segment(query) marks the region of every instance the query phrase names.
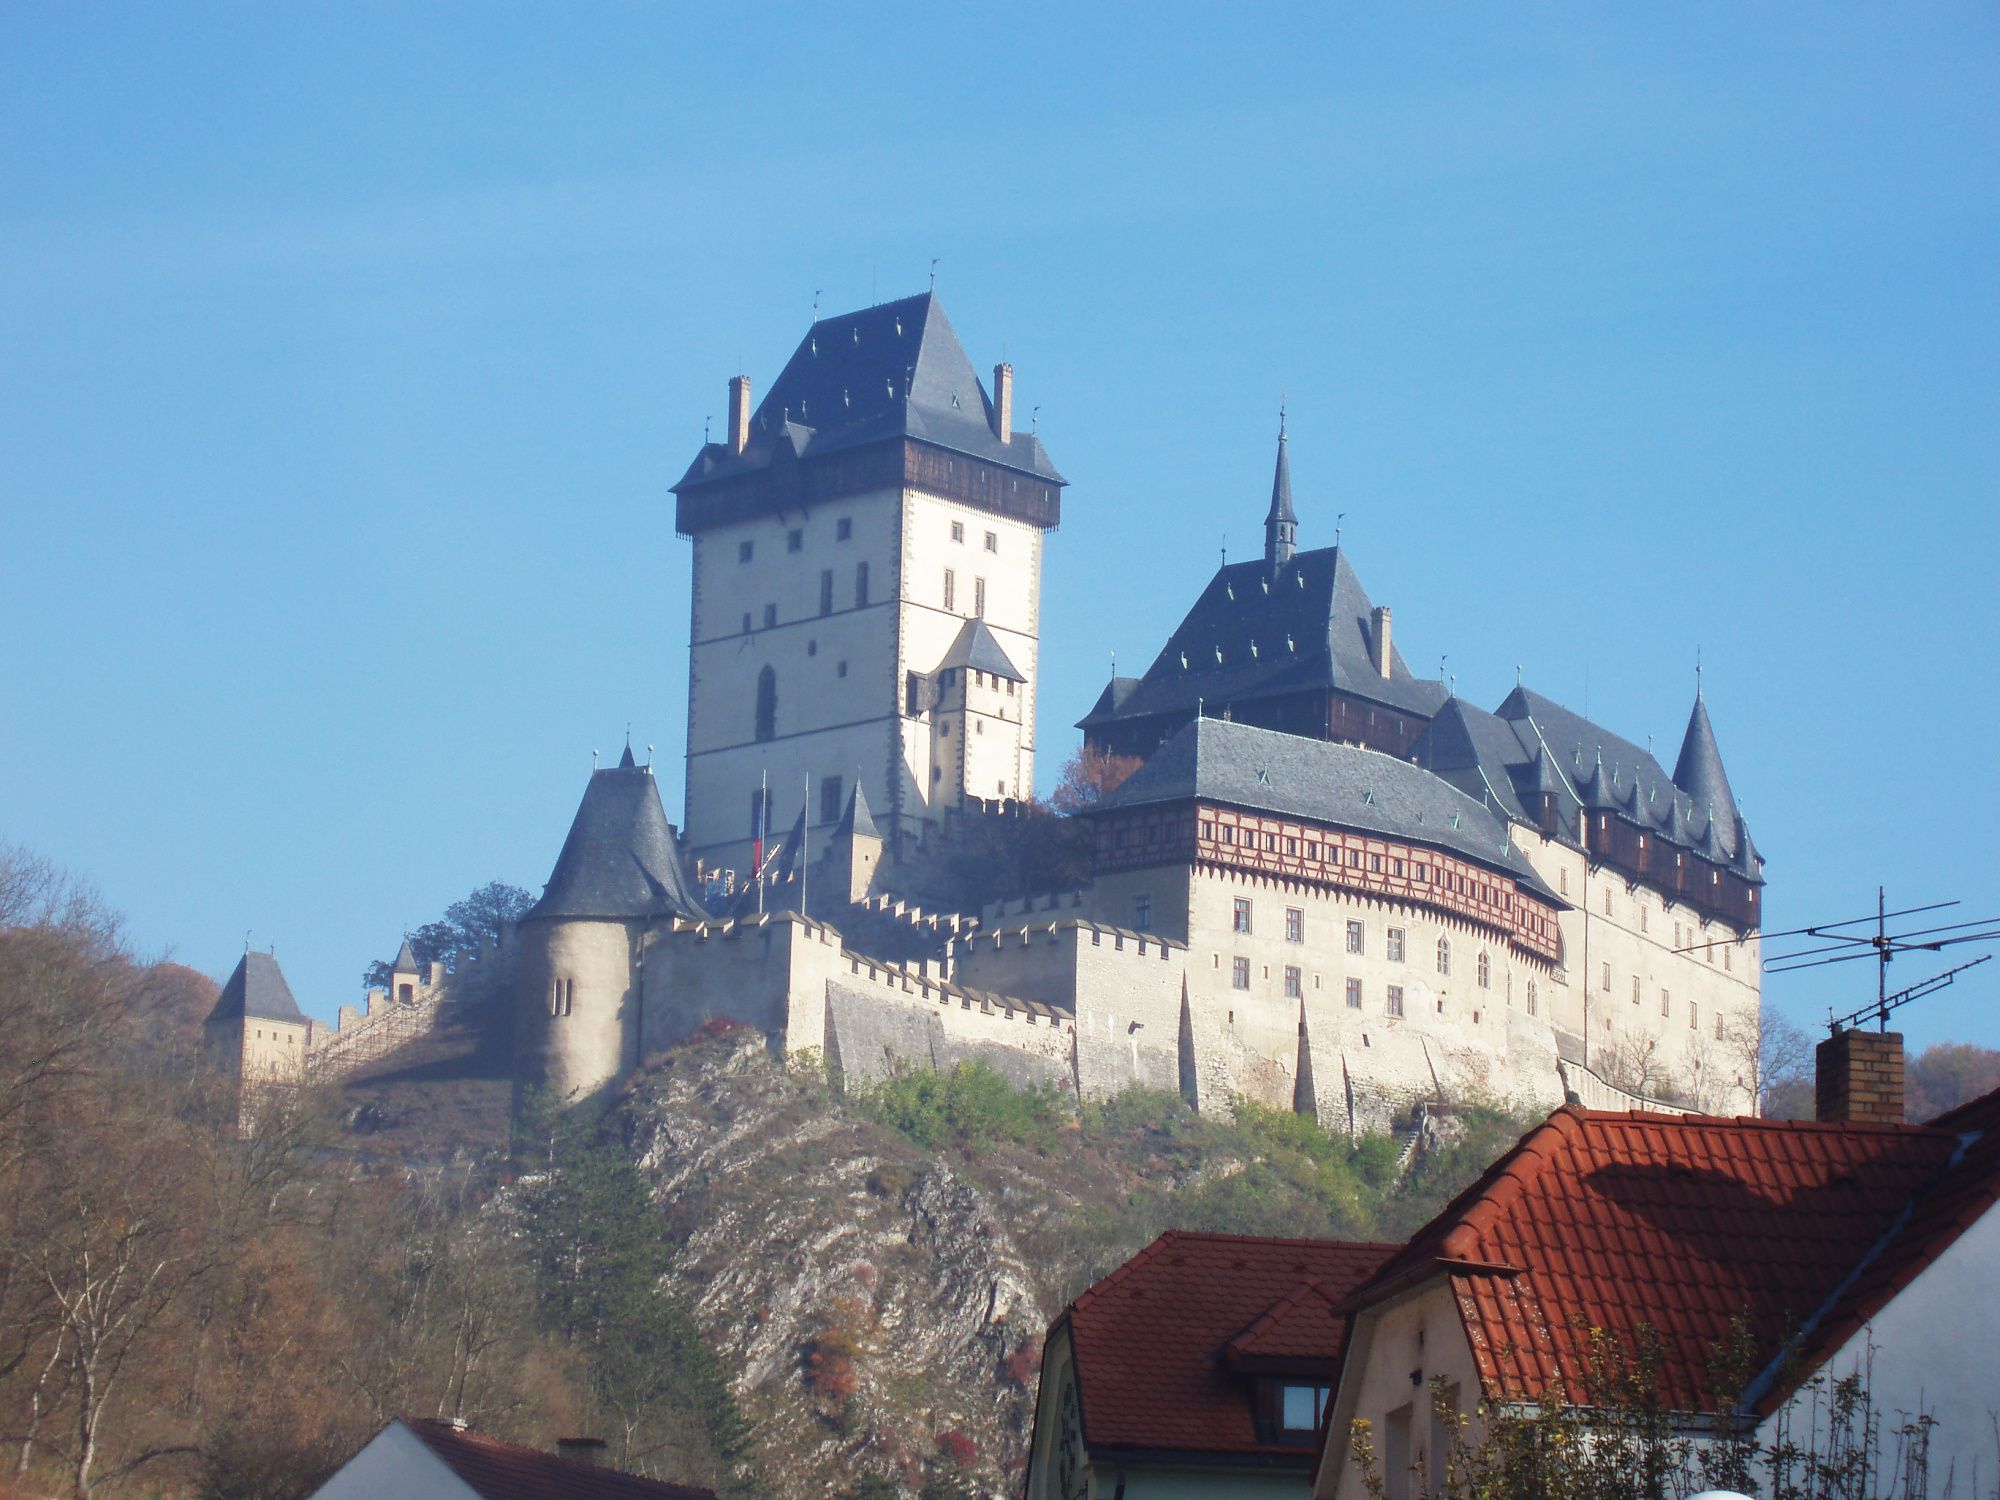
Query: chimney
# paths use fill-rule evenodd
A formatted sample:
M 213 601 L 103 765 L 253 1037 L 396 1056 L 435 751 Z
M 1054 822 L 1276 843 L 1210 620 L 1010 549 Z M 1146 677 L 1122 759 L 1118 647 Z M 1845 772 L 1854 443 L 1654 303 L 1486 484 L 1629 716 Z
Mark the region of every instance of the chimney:
M 1381 678 L 1389 679 L 1392 675 L 1391 611 L 1387 606 L 1377 606 L 1371 612 L 1370 649 L 1373 662 Z
M 731 378 L 728 384 L 729 406 L 728 429 L 728 447 L 731 455 L 740 455 L 746 450 L 749 438 L 750 406 L 750 381 L 748 376 L 741 375 Z
M 1903 1039 L 1900 1033 L 1842 1029 L 1818 1044 L 1815 1055 L 1816 1089 L 1815 1117 L 1821 1122 L 1859 1124 L 1900 1124 L 1905 1121 Z
M 994 423 L 996 436 L 1001 444 L 1011 443 L 1012 425 L 1012 398 L 1013 372 L 1011 364 L 1003 362 L 994 367 Z
M 560 1458 L 596 1467 L 603 1464 L 607 1444 L 605 1439 L 591 1437 L 566 1437 L 557 1439 L 557 1453 Z

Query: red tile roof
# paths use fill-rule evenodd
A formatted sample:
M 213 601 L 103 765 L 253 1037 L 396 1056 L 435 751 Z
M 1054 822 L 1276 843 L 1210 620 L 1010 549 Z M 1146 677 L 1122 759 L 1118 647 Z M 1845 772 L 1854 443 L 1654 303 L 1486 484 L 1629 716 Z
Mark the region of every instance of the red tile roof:
M 486 1500 L 717 1500 L 708 1489 L 648 1479 L 568 1459 L 457 1428 L 446 1422 L 412 1418 L 406 1425 L 465 1483 Z
M 1288 1455 L 1310 1462 L 1311 1451 L 1259 1443 L 1246 1375 L 1224 1368 L 1233 1340 L 1238 1361 L 1304 1359 L 1314 1373 L 1331 1378 L 1345 1337 L 1342 1321 L 1332 1316 L 1331 1304 L 1361 1285 L 1396 1248 L 1390 1245 L 1168 1232 L 1077 1299 L 1063 1316 L 1070 1330 L 1084 1437 L 1093 1450 L 1111 1447 L 1211 1453 Z
M 1527 1398 L 1564 1385 L 1579 1391 L 1587 1380 L 1591 1329 L 1605 1329 L 1630 1350 L 1646 1328 L 1662 1343 L 1661 1397 L 1678 1410 L 1711 1409 L 1710 1358 L 1741 1317 L 1753 1340 L 1753 1404 L 1768 1411 L 2000 1197 L 2000 1093 L 1927 1126 L 1860 1126 L 1562 1109 L 1518 1144 L 1397 1254 L 1347 1305 L 1359 1307 L 1440 1272 L 1447 1275 L 1489 1398 Z

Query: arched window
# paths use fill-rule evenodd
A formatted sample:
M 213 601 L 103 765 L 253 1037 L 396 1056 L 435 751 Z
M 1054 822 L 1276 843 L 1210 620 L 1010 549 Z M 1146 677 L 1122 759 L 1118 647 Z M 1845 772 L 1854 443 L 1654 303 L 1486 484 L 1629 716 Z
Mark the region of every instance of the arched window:
M 1485 989 L 1490 987 L 1490 962 L 1488 953 L 1484 949 L 1478 954 L 1477 965 L 1477 981 L 1480 988 Z
M 1538 1001 L 1536 981 L 1530 980 L 1527 987 L 1527 1013 L 1531 1016 L 1537 1015 L 1537 1005 Z
M 1436 943 L 1436 966 L 1438 974 L 1448 976 L 1451 971 L 1450 967 L 1451 953 L 1449 940 L 1441 936 Z
M 774 739 L 777 701 L 775 670 L 767 664 L 758 673 L 755 708 L 755 740 L 766 741 Z

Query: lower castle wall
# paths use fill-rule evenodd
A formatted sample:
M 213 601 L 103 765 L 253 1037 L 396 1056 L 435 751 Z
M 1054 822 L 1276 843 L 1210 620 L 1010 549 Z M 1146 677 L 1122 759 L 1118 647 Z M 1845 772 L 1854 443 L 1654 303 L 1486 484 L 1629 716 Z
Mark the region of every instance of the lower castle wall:
M 641 990 L 635 981 L 645 925 L 640 921 L 567 920 L 526 922 L 520 929 L 521 960 L 516 1013 L 516 1092 L 543 1088 L 559 1098 L 591 1094 L 635 1065 Z M 573 986 L 557 994 L 556 985 Z

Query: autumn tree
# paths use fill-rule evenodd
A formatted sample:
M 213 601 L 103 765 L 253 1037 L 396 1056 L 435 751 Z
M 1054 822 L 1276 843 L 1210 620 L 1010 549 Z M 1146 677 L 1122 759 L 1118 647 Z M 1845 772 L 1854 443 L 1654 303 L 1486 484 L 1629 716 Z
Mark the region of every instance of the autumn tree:
M 1144 763 L 1137 757 L 1112 753 L 1086 742 L 1065 764 L 1049 801 L 1050 806 L 1057 814 L 1072 815 L 1094 805 L 1133 774 Z

